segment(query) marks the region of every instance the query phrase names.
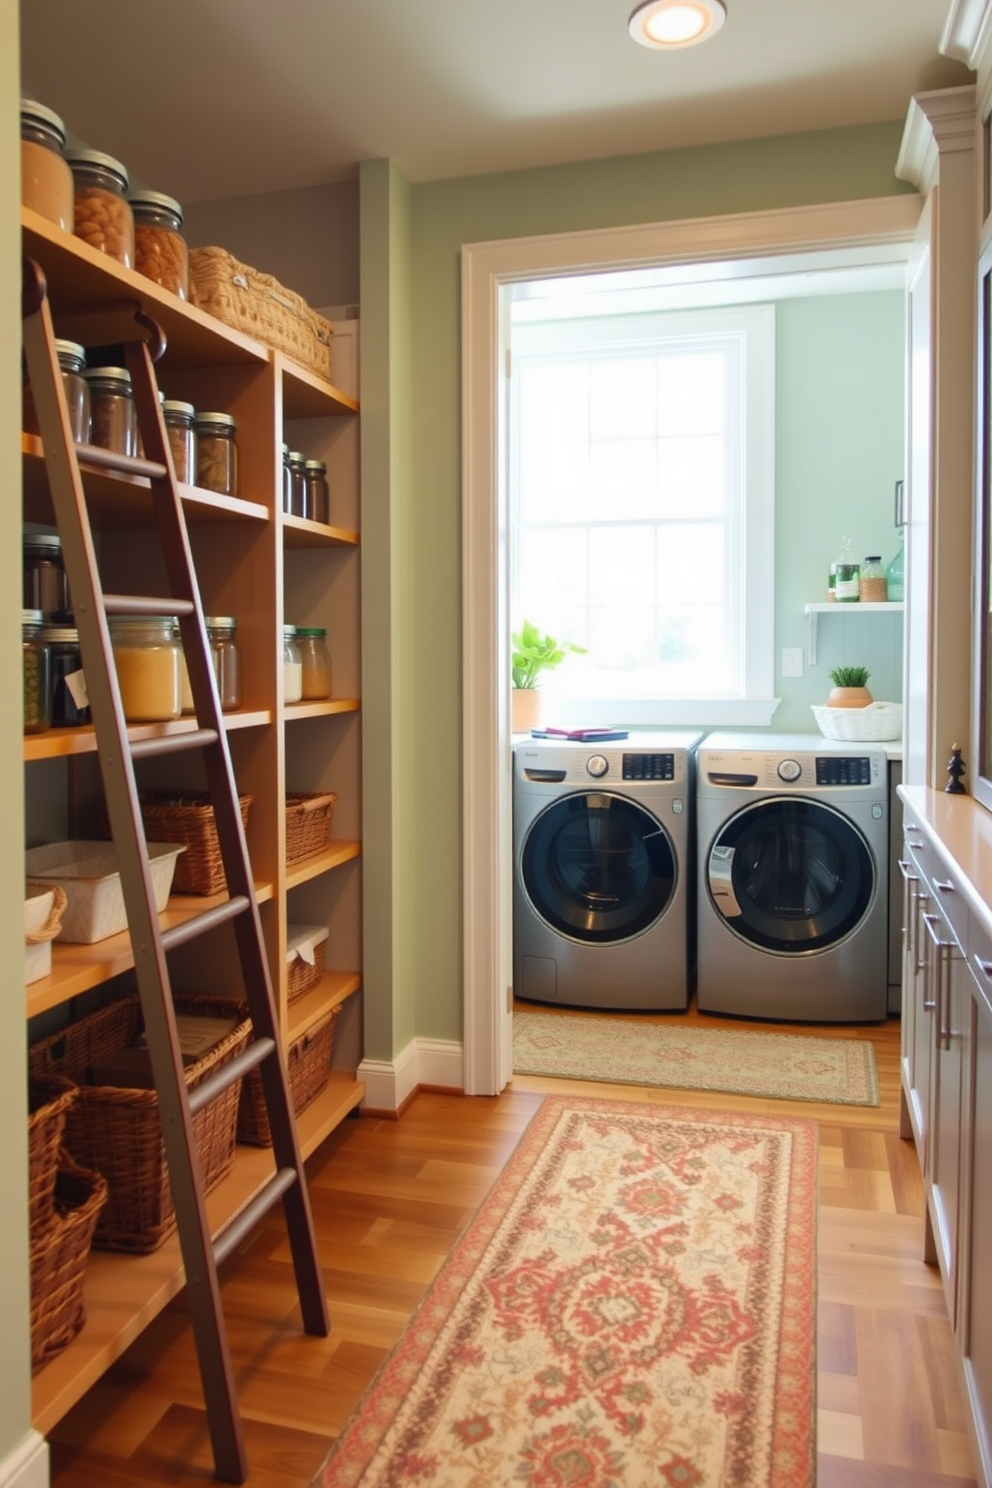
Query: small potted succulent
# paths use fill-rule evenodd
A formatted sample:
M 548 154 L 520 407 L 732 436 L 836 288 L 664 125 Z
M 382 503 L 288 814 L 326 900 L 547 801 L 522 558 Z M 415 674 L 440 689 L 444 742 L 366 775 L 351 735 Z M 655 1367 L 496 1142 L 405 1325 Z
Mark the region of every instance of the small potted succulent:
M 585 654 L 585 648 L 568 641 L 561 641 L 548 634 L 543 634 L 531 622 L 524 620 L 519 631 L 511 632 L 512 726 L 514 732 L 525 732 L 538 725 L 540 700 L 537 694 L 538 680 L 542 673 L 557 668 L 569 653 Z
M 829 674 L 830 680 L 834 685 L 827 697 L 826 706 L 836 708 L 860 708 L 868 706 L 874 701 L 873 696 L 866 684 L 870 675 L 868 669 L 862 666 L 843 666 L 833 669 Z

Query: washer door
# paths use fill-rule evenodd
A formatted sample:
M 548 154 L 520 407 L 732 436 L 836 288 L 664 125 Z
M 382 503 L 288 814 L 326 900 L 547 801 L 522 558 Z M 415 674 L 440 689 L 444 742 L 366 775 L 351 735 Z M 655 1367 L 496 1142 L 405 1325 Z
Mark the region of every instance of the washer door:
M 743 808 L 723 826 L 709 852 L 708 882 L 711 899 L 735 934 L 758 948 L 786 954 L 824 950 L 845 939 L 859 924 L 873 901 L 876 879 L 871 853 L 860 831 L 849 819 L 830 807 L 811 800 L 770 798 Z
M 583 943 L 610 944 L 633 938 L 653 925 L 664 913 L 675 891 L 676 865 L 672 843 L 660 820 L 630 799 L 606 791 L 565 796 L 548 807 L 533 821 L 522 846 L 520 869 L 524 889 L 539 917 L 560 934 Z

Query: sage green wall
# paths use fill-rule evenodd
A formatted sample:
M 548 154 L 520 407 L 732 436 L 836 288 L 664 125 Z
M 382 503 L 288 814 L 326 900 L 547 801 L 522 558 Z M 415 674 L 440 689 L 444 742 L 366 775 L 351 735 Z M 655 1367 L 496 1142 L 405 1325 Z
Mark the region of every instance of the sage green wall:
M 868 664 L 871 689 L 878 700 L 902 701 L 902 616 L 866 616 L 846 604 L 818 622 L 818 665 L 806 668 L 801 680 L 780 677 L 781 648 L 807 646 L 806 602 L 826 600 L 828 565 L 839 553 L 842 537 L 851 536 L 856 557 L 878 552 L 886 565 L 898 548 L 893 519 L 893 483 L 903 475 L 905 428 L 905 294 L 893 291 L 781 301 L 776 308 L 776 693 L 782 700 L 772 723 L 776 729 L 805 730 L 815 726 L 809 704 L 825 701 L 832 666 Z
M 411 283 L 414 360 L 405 396 L 412 413 L 412 475 L 406 495 L 414 518 L 394 583 L 393 600 L 404 591 L 405 614 L 397 620 L 415 662 L 416 705 L 395 744 L 407 757 L 418 789 L 394 807 L 404 815 L 406 836 L 421 852 L 421 869 L 397 887 L 405 902 L 397 923 L 415 926 L 414 965 L 405 974 L 416 998 L 415 1029 L 418 1037 L 460 1040 L 462 995 L 459 628 L 461 600 L 460 529 L 460 249 L 464 243 L 900 194 L 908 189 L 893 173 L 902 132 L 901 120 L 875 126 L 751 141 L 416 186 L 412 187 Z M 365 270 L 366 246 L 363 242 L 362 319 L 378 284 Z M 403 1040 L 393 1036 L 393 1053 L 399 1053 Z M 363 365 L 363 406 L 369 390 Z M 366 910 L 375 913 L 366 892 Z

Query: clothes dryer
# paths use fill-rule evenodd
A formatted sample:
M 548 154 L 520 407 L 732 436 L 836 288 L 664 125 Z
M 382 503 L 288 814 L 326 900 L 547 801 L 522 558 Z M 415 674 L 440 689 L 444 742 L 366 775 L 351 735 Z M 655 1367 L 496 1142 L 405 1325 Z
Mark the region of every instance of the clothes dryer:
M 889 776 L 884 746 L 828 740 L 818 735 L 709 734 L 699 749 L 697 778 L 698 888 L 697 999 L 700 1010 L 786 1020 L 867 1021 L 887 1017 Z
M 516 744 L 513 757 L 514 916 L 514 994 L 522 999 L 604 1009 L 681 1009 L 687 1005 L 691 975 L 693 875 L 691 861 L 693 798 L 693 753 L 700 734 L 681 732 L 647 735 L 607 744 L 530 740 Z

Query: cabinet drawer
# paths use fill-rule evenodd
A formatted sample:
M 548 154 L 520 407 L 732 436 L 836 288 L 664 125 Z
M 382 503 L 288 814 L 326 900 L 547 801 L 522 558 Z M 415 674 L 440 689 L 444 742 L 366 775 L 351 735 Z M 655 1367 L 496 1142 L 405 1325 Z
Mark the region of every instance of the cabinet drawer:
M 935 844 L 931 849 L 928 875 L 932 899 L 941 912 L 963 951 L 967 948 L 971 916 L 961 888 L 961 876 L 956 867 L 951 865 Z
M 981 922 L 972 916 L 970 922 L 968 946 L 968 960 L 977 994 L 987 1016 L 992 1017 L 992 935 Z
M 903 841 L 903 860 L 912 865 L 909 871 L 925 877 L 929 874 L 932 851 L 930 838 L 926 835 L 908 808 L 904 808 Z

